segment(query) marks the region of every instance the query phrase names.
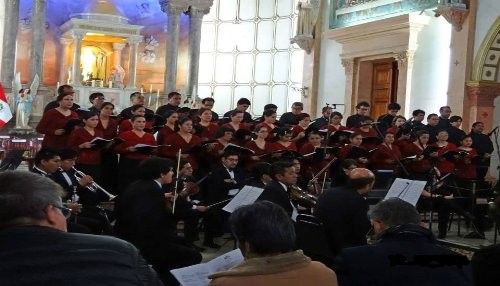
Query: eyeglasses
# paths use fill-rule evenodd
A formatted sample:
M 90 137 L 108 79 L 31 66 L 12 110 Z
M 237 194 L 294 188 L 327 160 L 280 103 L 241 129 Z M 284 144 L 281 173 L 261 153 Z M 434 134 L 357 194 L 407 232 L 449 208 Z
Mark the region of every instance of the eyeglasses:
M 59 209 L 64 217 L 67 219 L 71 216 L 72 210 L 69 208 L 64 207 L 62 206 L 52 205 L 52 207 Z

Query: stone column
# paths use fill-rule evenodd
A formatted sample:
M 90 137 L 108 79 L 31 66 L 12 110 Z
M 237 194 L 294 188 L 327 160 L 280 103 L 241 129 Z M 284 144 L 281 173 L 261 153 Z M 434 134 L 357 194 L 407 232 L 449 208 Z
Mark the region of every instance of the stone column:
M 188 54 L 189 58 L 188 71 L 187 90 L 186 88 L 187 95 L 192 95 L 194 99 L 194 97 L 198 95 L 192 93 L 197 91 L 198 81 L 199 66 L 200 52 L 201 34 L 201 30 L 202 20 L 204 15 L 209 13 L 211 4 L 208 8 L 199 8 L 191 6 L 188 11 L 190 21 L 189 40 Z
M 177 64 L 178 52 L 179 37 L 180 25 L 180 14 L 189 8 L 186 6 L 180 6 L 176 5 L 171 1 L 166 1 L 161 3 L 162 7 L 162 11 L 166 13 L 168 18 L 166 44 L 166 50 L 165 65 L 166 67 L 164 79 L 164 91 L 167 92 L 176 91 Z
M 128 41 L 130 49 L 129 73 L 127 88 L 128 89 L 136 89 L 136 78 L 137 58 L 138 46 L 139 44 L 142 40 L 142 36 L 138 36 L 138 37 L 129 38 Z
M 61 55 L 59 71 L 59 75 L 58 80 L 61 85 L 66 84 L 67 66 L 67 59 L 69 50 L 69 46 L 72 42 L 72 39 L 62 38 L 60 39 L 61 47 Z
M 495 110 L 494 103 L 495 98 L 500 95 L 500 84 L 493 82 L 480 82 L 477 81 L 473 82 L 467 82 L 467 91 L 469 99 L 469 120 L 471 123 L 478 121 L 483 122 L 485 127 L 484 130 L 491 130 L 493 126 L 494 114 Z M 464 118 L 466 115 L 464 113 Z
M 30 61 L 30 84 L 32 81 L 37 73 L 42 83 L 43 81 L 43 63 L 44 55 L 45 33 L 45 26 L 46 0 L 32 0 L 32 11 L 33 11 L 31 23 L 31 38 Z
M 72 67 L 71 84 L 75 86 L 81 86 L 81 74 L 80 61 L 82 44 L 82 40 L 85 34 L 85 32 L 81 31 L 73 31 L 73 63 Z
M 113 66 L 120 66 L 121 68 L 121 56 L 122 51 L 125 46 L 125 44 L 123 43 L 114 43 L 112 44 L 113 48 Z
M 353 111 L 351 107 L 353 99 L 356 101 L 355 97 L 354 83 L 356 82 L 355 75 L 357 74 L 358 66 L 356 59 L 352 58 L 345 58 L 340 60 L 345 70 L 346 81 L 345 90 L 345 113 L 352 113 Z
M 17 35 L 19 19 L 19 0 L 5 0 L 5 15 L 4 34 L 2 46 L 3 53 L 2 55 L 1 82 L 3 86 L 8 88 L 12 87 L 12 81 L 14 76 L 16 60 L 16 49 Z
M 395 54 L 394 57 L 398 64 L 398 77 L 396 102 L 398 102 L 402 107 L 403 114 L 407 116 L 411 115 L 412 110 L 410 110 L 412 77 L 412 72 L 415 50 L 405 50 Z

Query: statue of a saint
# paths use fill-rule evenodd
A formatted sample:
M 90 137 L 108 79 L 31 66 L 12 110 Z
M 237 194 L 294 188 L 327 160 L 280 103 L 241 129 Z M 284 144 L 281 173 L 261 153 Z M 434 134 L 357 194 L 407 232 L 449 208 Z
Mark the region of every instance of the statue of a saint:
M 29 128 L 33 128 L 28 125 L 31 112 L 31 107 L 33 102 L 33 98 L 31 94 L 31 89 L 21 89 L 15 98 L 15 115 L 16 119 L 15 123 L 15 128 L 20 128 L 24 129 Z
M 112 69 L 111 75 L 109 80 L 112 81 L 113 87 L 118 88 L 122 88 L 124 87 L 123 80 L 125 76 L 125 72 L 123 68 L 119 65 L 115 65 Z

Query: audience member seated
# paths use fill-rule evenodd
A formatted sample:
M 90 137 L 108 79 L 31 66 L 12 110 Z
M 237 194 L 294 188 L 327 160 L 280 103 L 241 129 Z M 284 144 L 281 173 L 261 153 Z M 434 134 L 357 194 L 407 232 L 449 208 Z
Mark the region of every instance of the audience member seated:
M 392 285 L 396 286 L 405 285 L 472 285 L 468 258 L 441 246 L 437 245 L 432 232 L 420 225 L 420 215 L 414 206 L 398 198 L 392 198 L 380 202 L 370 211 L 369 216 L 378 242 L 371 245 L 346 248 L 337 256 L 334 268 L 339 277 L 339 284 L 344 286 L 353 285 Z
M 301 250 L 295 250 L 295 232 L 293 223 L 282 208 L 270 202 L 262 201 L 254 204 L 241 207 L 231 215 L 230 220 L 232 231 L 245 258 L 244 262 L 226 271 L 213 274 L 208 278 L 212 279 L 210 286 L 225 286 L 236 285 L 241 286 L 252 285 L 266 286 L 275 285 L 297 286 L 308 285 L 324 285 L 337 286 L 336 274 L 320 262 L 311 261 L 311 259 L 303 254 Z
M 31 173 L 18 171 L 0 173 L 0 242 L 0 285 L 154 285 L 162 285 L 156 274 L 148 265 L 135 247 L 128 243 L 119 239 L 111 237 L 70 233 L 66 232 L 67 227 L 66 220 L 71 211 L 63 206 L 61 199 L 63 192 L 62 188 L 48 178 Z

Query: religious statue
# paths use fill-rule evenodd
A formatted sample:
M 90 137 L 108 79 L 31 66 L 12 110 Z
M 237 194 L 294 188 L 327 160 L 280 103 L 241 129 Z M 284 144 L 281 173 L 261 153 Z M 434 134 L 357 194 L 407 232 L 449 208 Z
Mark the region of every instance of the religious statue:
M 33 127 L 29 126 L 29 119 L 31 114 L 31 110 L 33 102 L 33 96 L 36 95 L 37 91 L 40 81 L 38 75 L 36 74 L 31 85 L 29 89 L 22 89 L 21 78 L 20 73 L 17 73 L 14 78 L 12 85 L 12 90 L 18 92 L 14 99 L 14 108 L 13 110 L 15 114 L 15 129 L 30 129 Z
M 111 75 L 109 80 L 112 81 L 113 87 L 119 88 L 123 88 L 124 87 L 123 80 L 125 76 L 125 72 L 123 68 L 119 65 L 115 65 L 112 69 Z
M 311 54 L 312 47 L 314 40 L 314 31 L 316 23 L 318 18 L 321 1 L 319 0 L 300 0 L 297 6 L 298 12 L 298 16 L 297 29 L 295 37 L 291 39 L 291 43 L 295 43 L 301 48 L 305 50 L 307 54 Z

